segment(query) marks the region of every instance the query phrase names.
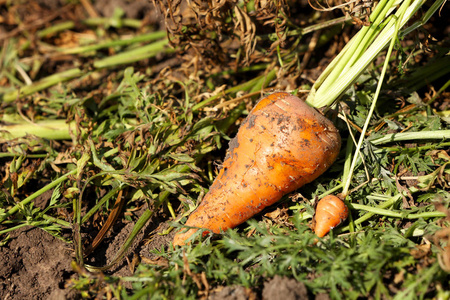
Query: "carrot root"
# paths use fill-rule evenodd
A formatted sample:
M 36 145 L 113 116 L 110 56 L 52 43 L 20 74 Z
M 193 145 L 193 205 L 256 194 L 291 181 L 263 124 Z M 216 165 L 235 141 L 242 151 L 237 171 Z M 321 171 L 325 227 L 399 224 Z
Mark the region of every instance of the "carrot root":
M 322 237 L 326 235 L 330 230 L 336 227 L 347 219 L 348 215 L 348 209 L 344 202 L 339 198 L 333 195 L 328 195 L 319 201 L 316 208 L 315 220 L 315 224 L 314 231 L 318 237 Z
M 341 142 L 338 131 L 330 121 L 316 110 L 297 97 L 285 92 L 276 92 L 260 100 L 242 124 L 235 138 L 230 141 L 228 151 L 221 170 L 207 193 L 198 207 L 189 217 L 186 226 L 203 228 L 215 233 L 220 233 L 241 224 L 270 205 L 280 200 L 282 196 L 314 180 L 329 168 L 335 160 L 339 152 Z M 196 229 L 192 229 L 184 233 L 178 232 L 174 238 L 173 245 L 184 245 L 186 239 L 194 233 Z

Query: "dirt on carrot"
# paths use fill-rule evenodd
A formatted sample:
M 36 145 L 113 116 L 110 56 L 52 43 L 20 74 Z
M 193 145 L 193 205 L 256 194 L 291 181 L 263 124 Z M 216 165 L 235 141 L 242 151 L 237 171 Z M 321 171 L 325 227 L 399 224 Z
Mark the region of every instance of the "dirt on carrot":
M 330 121 L 316 110 L 297 97 L 285 92 L 276 92 L 260 100 L 242 124 L 235 138 L 231 141 L 229 150 L 219 174 L 199 206 L 191 215 L 187 221 L 186 226 L 203 228 L 218 233 L 241 224 L 270 205 L 280 200 L 282 196 L 314 180 L 329 168 L 338 155 L 341 143 L 338 131 Z M 174 245 L 182 245 L 197 229 L 191 229 L 186 232 L 179 232 L 174 239 Z

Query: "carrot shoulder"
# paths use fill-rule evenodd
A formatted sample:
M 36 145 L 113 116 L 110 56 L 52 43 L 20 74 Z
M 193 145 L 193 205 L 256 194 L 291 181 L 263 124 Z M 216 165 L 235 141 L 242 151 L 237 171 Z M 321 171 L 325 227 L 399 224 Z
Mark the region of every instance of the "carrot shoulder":
M 340 137 L 338 131 L 330 121 L 317 111 L 295 96 L 282 92 L 276 92 L 262 99 L 254 108 L 242 124 L 236 136 L 230 143 L 228 151 L 221 170 L 199 206 L 189 217 L 186 226 L 204 228 L 215 233 L 219 233 L 242 223 L 261 211 L 266 207 L 280 200 L 282 196 L 314 180 L 327 169 L 336 160 L 340 147 Z M 197 229 L 191 229 L 186 232 L 181 231 L 176 234 L 174 240 L 174 245 L 182 245 Z

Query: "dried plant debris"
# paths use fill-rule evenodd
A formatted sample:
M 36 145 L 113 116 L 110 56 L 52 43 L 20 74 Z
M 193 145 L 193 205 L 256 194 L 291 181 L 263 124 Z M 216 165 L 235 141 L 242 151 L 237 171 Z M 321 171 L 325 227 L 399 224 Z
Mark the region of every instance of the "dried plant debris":
M 203 1 L 184 1 L 180 0 L 154 1 L 164 18 L 170 41 L 173 46 L 185 49 L 194 49 L 195 53 L 208 63 L 228 64 L 234 60 L 241 60 L 248 65 L 257 60 L 256 47 L 257 43 L 261 41 L 261 34 L 275 31 L 281 39 L 289 8 L 286 1 Z
M 341 9 L 345 15 L 353 20 L 354 24 L 361 26 L 369 26 L 370 24 L 369 16 L 372 11 L 375 7 L 378 1 L 368 0 L 349 0 L 341 1 L 343 0 L 333 1 L 324 1 L 326 3 L 320 3 L 323 1 L 316 0 L 308 0 L 309 4 L 316 10 L 321 11 L 331 11 L 337 9 Z

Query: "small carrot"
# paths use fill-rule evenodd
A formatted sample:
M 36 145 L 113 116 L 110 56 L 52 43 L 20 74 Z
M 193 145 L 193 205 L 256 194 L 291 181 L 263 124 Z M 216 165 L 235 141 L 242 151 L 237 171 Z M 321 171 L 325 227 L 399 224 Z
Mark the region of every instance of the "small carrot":
M 322 237 L 326 235 L 329 231 L 347 219 L 348 215 L 348 208 L 342 200 L 336 196 L 332 195 L 328 195 L 319 201 L 316 208 L 315 218 L 315 222 L 314 231 L 318 237 Z
M 286 194 L 314 180 L 329 168 L 338 156 L 341 142 L 338 131 L 330 121 L 316 110 L 297 97 L 285 92 L 277 92 L 261 99 L 241 125 L 235 138 L 231 140 L 228 151 L 221 170 L 207 193 L 198 207 L 189 217 L 186 225 L 192 227 L 203 228 L 216 233 L 235 227 L 279 200 Z M 193 228 L 187 231 L 181 230 L 174 237 L 173 245 L 184 245 L 186 240 L 198 229 Z

